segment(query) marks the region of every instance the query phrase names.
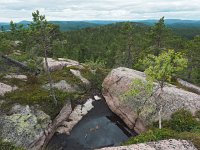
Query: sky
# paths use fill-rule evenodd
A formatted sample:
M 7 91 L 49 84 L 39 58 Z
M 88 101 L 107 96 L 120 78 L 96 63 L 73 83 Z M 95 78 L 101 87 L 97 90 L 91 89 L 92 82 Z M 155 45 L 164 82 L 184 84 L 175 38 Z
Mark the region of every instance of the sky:
M 8 22 L 12 20 L 16 22 L 24 20 L 32 20 L 32 11 L 39 10 L 41 14 L 45 14 L 47 20 L 63 20 L 61 21 L 70 20 L 137 20 L 154 19 L 158 19 L 164 16 L 168 19 L 179 19 L 196 20 L 200 20 L 200 0 L 0 0 L 0 22 Z

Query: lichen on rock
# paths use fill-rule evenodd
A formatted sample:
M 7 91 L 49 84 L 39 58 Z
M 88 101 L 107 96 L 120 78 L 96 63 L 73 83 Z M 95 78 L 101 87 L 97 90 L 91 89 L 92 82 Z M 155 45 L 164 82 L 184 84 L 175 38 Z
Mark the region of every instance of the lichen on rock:
M 50 117 L 43 112 L 42 111 L 31 108 L 27 105 L 28 106 L 15 105 L 11 110 L 9 115 L 0 116 L 0 124 L 1 132 L 0 137 L 6 141 L 13 143 L 17 146 L 23 147 L 26 148 L 42 134 L 44 129 L 47 128 L 48 124 L 51 122 Z

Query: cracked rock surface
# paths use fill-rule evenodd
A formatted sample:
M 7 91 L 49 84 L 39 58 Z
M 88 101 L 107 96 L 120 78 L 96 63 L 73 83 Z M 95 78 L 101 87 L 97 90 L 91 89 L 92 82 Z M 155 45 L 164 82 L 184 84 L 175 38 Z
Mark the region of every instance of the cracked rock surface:
M 156 105 L 156 100 L 155 95 L 159 93 L 159 90 L 155 92 L 153 96 L 151 96 L 145 104 L 142 104 L 143 109 L 142 109 L 140 117 L 138 119 L 137 110 L 142 105 L 138 102 L 142 101 L 142 99 L 135 99 L 132 96 L 130 100 L 124 101 L 123 94 L 130 90 L 133 79 L 140 79 L 145 82 L 146 81 L 144 73 L 135 70 L 122 67 L 116 68 L 118 69 L 113 69 L 105 79 L 102 85 L 103 87 L 103 94 L 110 109 L 122 119 L 126 123 L 129 128 L 134 129 L 138 133 L 144 132 L 146 129 L 146 125 L 158 120 L 158 113 Z M 190 111 L 194 114 L 198 110 L 200 110 L 200 95 L 184 90 L 172 85 L 169 85 L 163 88 L 162 99 L 165 103 L 162 113 L 162 119 L 169 119 L 172 113 L 182 108 L 186 109 Z M 156 87 L 156 82 L 155 85 Z

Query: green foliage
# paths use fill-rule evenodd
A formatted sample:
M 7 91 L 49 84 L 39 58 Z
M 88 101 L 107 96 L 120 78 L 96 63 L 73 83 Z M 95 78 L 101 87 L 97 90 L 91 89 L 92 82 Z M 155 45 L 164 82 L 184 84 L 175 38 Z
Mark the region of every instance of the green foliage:
M 0 55 L 1 53 L 4 54 L 9 54 L 12 50 L 13 49 L 12 46 L 11 41 L 9 39 L 1 38 L 1 36 L 0 37 Z M 1 34 L 1 31 L 0 33 Z
M 142 62 L 148 67 L 145 71 L 146 76 L 147 74 L 147 79 L 149 80 L 156 81 L 158 82 L 160 87 L 163 88 L 165 82 L 170 82 L 172 78 L 172 76 L 181 71 L 187 66 L 187 59 L 183 57 L 181 53 L 179 52 L 174 52 L 174 50 L 168 50 L 168 52 L 164 52 L 159 55 L 160 56 L 148 55 L 148 57 Z
M 131 95 L 129 96 L 136 96 L 141 95 L 139 96 L 144 96 L 144 94 L 146 94 L 148 98 L 152 93 L 153 87 L 153 83 L 151 82 L 142 81 L 141 79 L 134 79 L 131 84 L 131 89 L 128 91 L 127 91 L 125 95 L 127 96 Z
M 174 132 L 173 130 L 162 128 L 164 129 L 158 129 L 148 130 L 148 131 L 137 136 L 130 138 L 126 143 L 125 141 L 124 145 L 136 144 L 139 143 L 143 143 L 152 141 L 156 141 L 166 139 L 172 138 L 174 136 Z
M 137 113 L 139 116 L 140 112 L 145 108 L 143 108 L 144 106 L 148 101 L 152 94 L 153 90 L 153 82 L 147 82 L 140 79 L 134 79 L 131 84 L 130 89 L 131 90 L 129 90 L 122 95 L 122 99 L 125 101 L 127 101 L 130 106 L 137 110 Z M 137 108 L 134 107 L 137 106 Z
M 190 112 L 186 110 L 183 109 L 179 110 L 172 114 L 171 118 L 169 122 L 170 122 L 170 128 L 176 131 L 181 132 L 186 131 L 191 132 L 189 131 L 193 130 L 197 129 L 198 126 L 200 126 L 200 122 L 199 122 L 192 116 L 191 112 Z
M 81 72 L 83 76 L 84 77 L 89 80 L 91 84 L 90 89 L 87 90 L 91 90 L 91 92 L 95 90 L 98 90 L 96 91 L 100 92 L 102 88 L 103 79 L 104 80 L 110 70 L 106 69 L 98 68 L 92 71 L 93 70 L 89 70 L 91 69 L 89 68 L 85 70 L 81 70 Z
M 199 66 L 200 62 L 200 36 L 195 36 L 193 40 L 187 41 L 185 46 L 186 50 L 186 54 L 188 58 L 189 62 L 188 64 L 188 68 L 186 72 L 187 78 L 191 81 L 195 83 L 200 83 L 200 70 Z
M 105 63 L 103 60 L 98 59 L 95 61 L 91 61 L 89 60 L 84 63 L 85 65 L 89 67 L 89 68 L 93 70 L 102 68 L 106 68 Z
M 163 16 L 161 19 L 160 17 L 160 20 L 156 23 L 155 24 L 152 28 L 150 34 L 152 46 L 154 47 L 153 50 L 153 54 L 157 56 L 159 55 L 163 47 L 164 48 L 166 46 L 165 43 L 166 42 L 169 30 L 165 25 L 165 21 Z

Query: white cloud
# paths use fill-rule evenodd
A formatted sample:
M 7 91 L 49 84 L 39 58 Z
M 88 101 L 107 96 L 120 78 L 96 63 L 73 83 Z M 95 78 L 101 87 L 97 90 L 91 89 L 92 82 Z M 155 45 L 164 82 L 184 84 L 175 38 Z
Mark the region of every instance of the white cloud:
M 31 13 L 39 8 L 42 14 L 45 14 L 48 20 L 100 20 L 98 19 L 105 20 L 121 20 L 144 19 L 157 19 L 163 16 L 167 18 L 188 19 L 200 19 L 200 0 L 189 0 L 191 1 L 185 0 L 55 0 L 28 0 L 30 1 L 24 0 L 0 0 L 0 22 L 5 21 L 10 21 L 11 19 L 15 21 L 26 20 L 32 20 Z

